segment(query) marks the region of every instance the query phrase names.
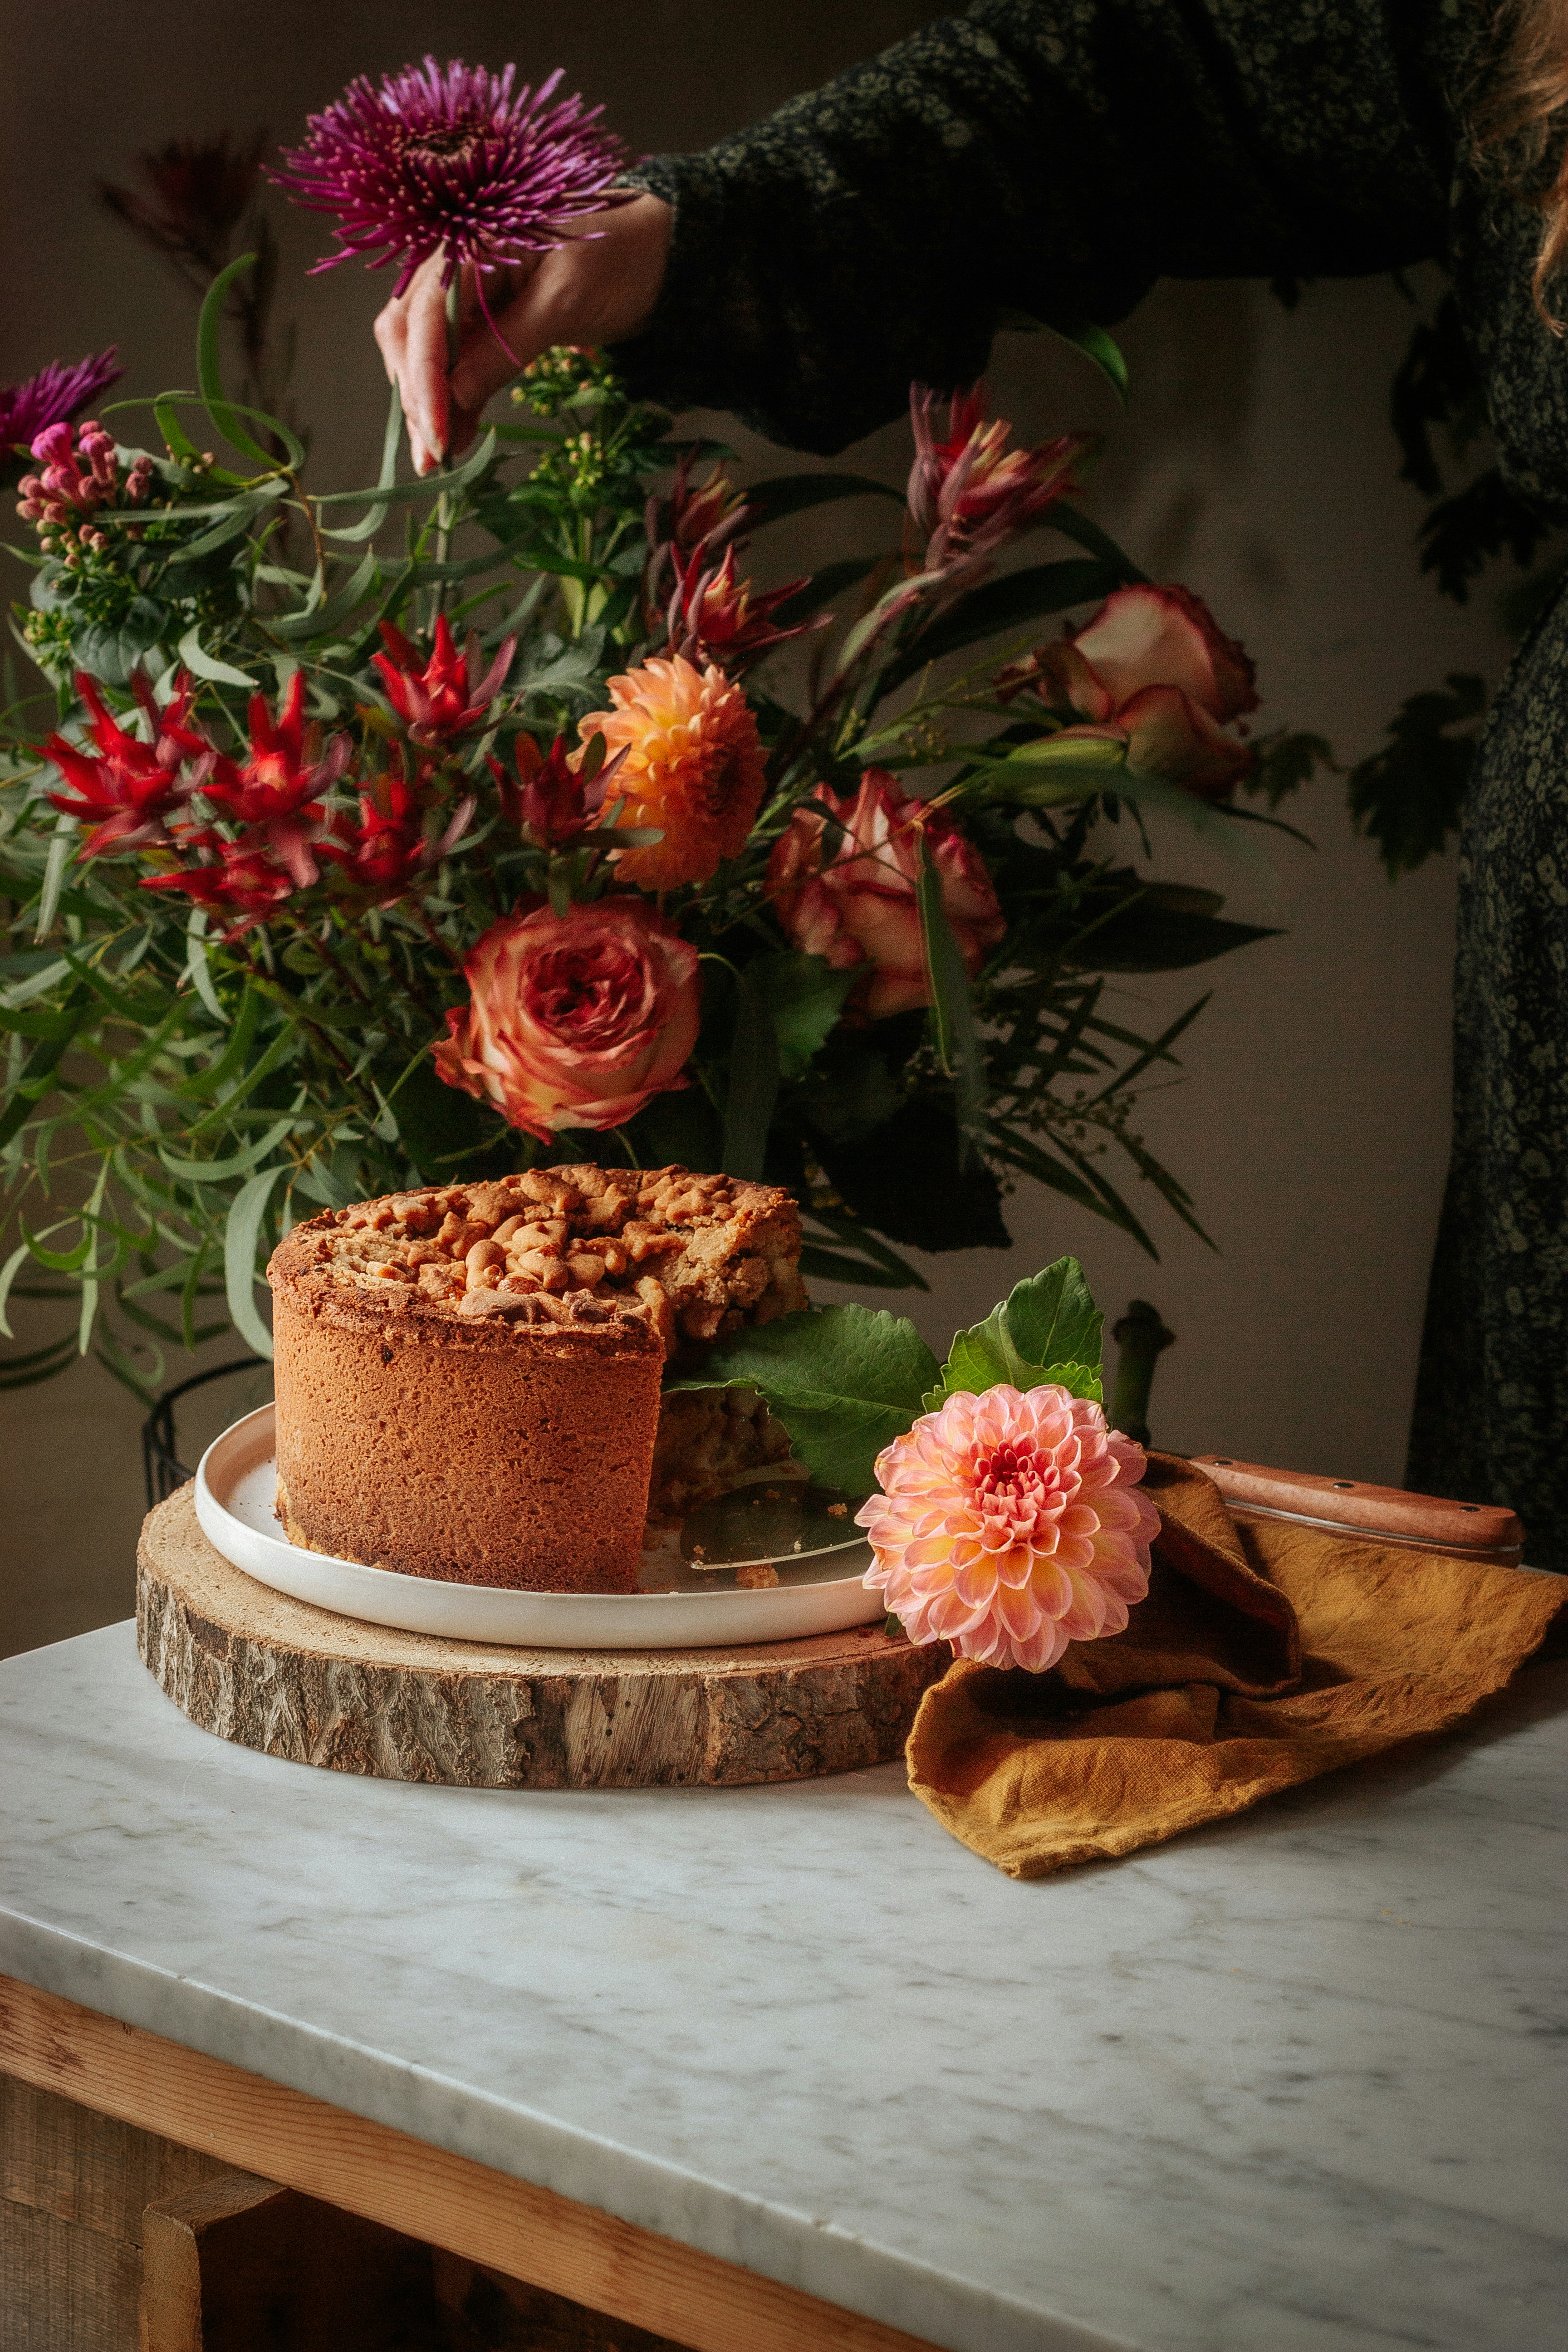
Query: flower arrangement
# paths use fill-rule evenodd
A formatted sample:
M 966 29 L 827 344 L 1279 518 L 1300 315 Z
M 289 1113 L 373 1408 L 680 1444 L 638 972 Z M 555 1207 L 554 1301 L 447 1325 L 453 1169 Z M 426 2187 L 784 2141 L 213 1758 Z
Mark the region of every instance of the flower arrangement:
M 1252 667 L 1188 589 L 1152 584 L 1072 500 L 1089 450 L 1075 434 L 1022 449 L 973 388 L 942 404 L 917 385 L 908 493 L 845 471 L 736 480 L 730 454 L 626 396 L 602 355 L 561 348 L 534 360 L 470 455 L 426 479 L 402 478 L 396 400 L 374 483 L 320 493 L 290 422 L 226 392 L 220 348 L 251 257 L 212 270 L 197 337 L 199 393 L 80 413 L 106 386 L 112 352 L 5 395 L 0 411 L 24 533 L 14 632 L 42 683 L 12 694 L 0 746 L 0 1033 L 7 1039 L 0 1140 L 11 1239 L 0 1296 L 71 1296 L 76 1328 L 0 1367 L 11 1382 L 47 1377 L 88 1346 L 142 1395 L 162 1383 L 166 1352 L 230 1326 L 267 1353 L 257 1266 L 300 1216 L 398 1188 L 568 1158 L 720 1169 L 791 1185 L 806 1218 L 806 1274 L 883 1288 L 919 1283 L 900 1251 L 1005 1244 L 1004 1193 L 1032 1179 L 1155 1247 L 1115 1160 L 1190 1225 L 1193 1204 L 1131 1125 L 1136 1096 L 1199 1007 L 1146 1038 L 1110 1013 L 1108 975 L 1187 968 L 1265 935 L 1223 918 L 1215 896 L 1161 884 L 1119 845 L 1152 806 L 1213 832 L 1290 748 L 1248 739 Z M 438 248 L 486 276 L 559 237 L 563 216 L 614 204 L 617 151 L 578 100 L 430 59 L 320 116 L 278 176 L 340 217 L 343 248 L 403 267 Z M 869 519 L 865 552 L 805 579 L 759 585 L 756 543 L 787 515 L 837 499 Z M 1090 1443 L 1071 1415 L 1030 1423 L 1037 1452 Z M 1045 530 L 1072 552 L 999 570 L 1023 535 Z
M 909 1320 L 854 1305 L 794 1314 L 719 1343 L 701 1370 L 672 1382 L 682 1391 L 734 1385 L 760 1391 L 813 1474 L 858 1496 L 875 1488 L 856 1516 L 874 1551 L 867 1580 L 917 1645 L 948 1640 L 960 1655 L 1038 1673 L 1057 1664 L 1069 1642 L 1121 1632 L 1147 1591 L 1158 1513 L 1138 1488 L 1147 1465 L 1142 1444 L 1107 1424 L 1101 1378 L 1102 1322 L 1077 1260 L 1068 1257 L 1017 1286 L 984 1322 L 956 1335 L 942 1365 Z M 1120 1420 L 1141 1418 L 1152 1363 L 1124 1359 L 1112 1410 Z

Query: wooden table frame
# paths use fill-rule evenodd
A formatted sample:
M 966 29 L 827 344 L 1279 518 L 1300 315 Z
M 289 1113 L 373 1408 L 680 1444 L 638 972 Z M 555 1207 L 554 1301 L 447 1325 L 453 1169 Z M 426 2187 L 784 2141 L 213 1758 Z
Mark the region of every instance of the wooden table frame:
M 508 2274 L 701 2352 L 935 2352 L 928 2342 L 538 2187 L 6 1977 L 0 1977 L 0 2073 Z

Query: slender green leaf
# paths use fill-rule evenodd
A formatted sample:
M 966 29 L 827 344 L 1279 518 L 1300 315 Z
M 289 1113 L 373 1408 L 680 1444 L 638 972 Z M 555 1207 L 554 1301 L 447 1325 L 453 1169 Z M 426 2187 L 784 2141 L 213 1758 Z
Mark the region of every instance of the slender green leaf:
M 286 1171 L 280 1166 L 257 1172 L 243 1184 L 232 1202 L 225 1229 L 226 1290 L 231 1321 L 244 1341 L 268 1361 L 274 1353 L 271 1332 L 258 1312 L 255 1298 L 258 1246 L 272 1191 Z
M 1119 345 L 1105 329 L 1089 322 L 1068 324 L 1047 321 L 1052 332 L 1077 348 L 1094 363 L 1110 384 L 1124 408 L 1131 401 L 1131 380 L 1126 360 Z
M 1118 572 L 1121 584 L 1146 584 L 1148 576 L 1139 570 L 1109 534 L 1073 507 L 1059 502 L 1051 508 L 1048 518 L 1049 526 Z
M 87 989 L 78 978 L 62 1011 L 70 1020 L 70 1025 L 53 1037 L 38 1042 L 27 1057 L 16 1087 L 13 1099 L 0 1114 L 0 1149 L 26 1123 L 35 1102 L 39 1099 L 47 1081 L 52 1076 L 72 1039 L 89 1019 L 91 1009 Z M 63 961 L 59 968 L 63 971 L 69 969 Z
M 285 496 L 290 485 L 280 477 L 234 499 L 226 514 L 179 551 L 177 561 L 181 565 L 195 562 L 226 545 L 241 534 L 265 508 Z
M 206 914 L 203 908 L 193 908 L 187 925 L 187 955 L 185 971 L 198 997 L 216 1020 L 226 1027 L 228 1017 L 216 991 L 211 973 L 205 938 Z
M 311 503 L 317 509 L 345 504 L 380 503 L 384 506 L 430 501 L 445 494 L 466 488 L 480 477 L 496 457 L 496 436 L 493 430 L 488 430 L 461 466 L 444 474 L 430 475 L 407 484 L 389 486 L 379 484 L 373 488 L 330 493 L 312 498 Z
M 392 386 L 377 489 L 389 491 L 395 484 L 396 462 L 404 420 L 399 388 L 395 380 Z M 372 538 L 384 523 L 389 508 L 384 499 L 372 507 L 360 521 L 349 527 L 323 530 L 323 537 L 345 542 L 361 541 Z
M 56 958 L 40 966 L 25 978 L 0 991 L 0 1006 L 7 1010 L 17 1009 L 52 990 L 69 975 L 70 968 L 64 959 Z
M 66 874 L 77 839 L 77 824 L 74 818 L 63 812 L 58 814 L 47 854 L 34 931 L 35 940 L 42 941 L 53 928 Z
M 195 445 L 180 424 L 174 396 L 157 398 L 153 404 L 155 422 L 172 457 L 187 461 L 196 459 L 200 454 Z
M 931 1020 L 938 1059 L 945 1074 L 954 1080 L 960 1128 L 973 1134 L 984 1096 L 984 1073 L 969 978 L 963 955 L 942 902 L 942 881 L 922 829 L 920 838 L 921 871 L 916 891 L 923 954 L 931 993 Z
M 0 1332 L 10 1339 L 16 1336 L 8 1318 L 7 1310 L 10 1293 L 17 1276 L 32 1258 L 28 1244 L 25 1240 L 16 1246 L 0 1271 Z
M 251 436 L 239 419 L 245 412 L 228 402 L 223 391 L 220 350 L 221 330 L 229 291 L 237 279 L 257 263 L 258 256 L 253 252 L 237 257 L 215 278 L 203 302 L 197 331 L 198 382 L 205 404 L 216 430 L 237 450 L 270 469 L 276 463 L 275 457 Z
M 1101 561 L 1071 557 L 1015 572 L 975 588 L 949 614 L 935 621 L 883 674 L 882 688 L 886 693 L 929 663 L 1040 619 L 1109 595 L 1121 582 L 1121 572 Z
M 759 527 L 826 503 L 863 496 L 875 496 L 903 505 L 904 492 L 866 476 L 822 471 L 774 477 L 743 487 L 742 495 L 748 506 L 756 509 L 752 527 Z
M 200 643 L 200 623 L 189 628 L 179 641 L 178 655 L 183 664 L 197 676 L 211 682 L 237 686 L 251 693 L 257 691 L 258 682 L 254 677 L 205 653 Z
M 379 570 L 378 557 L 372 551 L 367 552 L 348 582 L 316 609 L 281 616 L 269 616 L 265 625 L 269 634 L 291 645 L 327 635 L 352 614 L 372 591 Z
M 253 1170 L 297 1124 L 295 1116 L 290 1114 L 274 1122 L 257 1141 L 242 1151 L 219 1159 L 202 1160 L 179 1158 L 160 1145 L 159 1157 L 167 1172 L 181 1181 L 198 1183 L 226 1182 Z

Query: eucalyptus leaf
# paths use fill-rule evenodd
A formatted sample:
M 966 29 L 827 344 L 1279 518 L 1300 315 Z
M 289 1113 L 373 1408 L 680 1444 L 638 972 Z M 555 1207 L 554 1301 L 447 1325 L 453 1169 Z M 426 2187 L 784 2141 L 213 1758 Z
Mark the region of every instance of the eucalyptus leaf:
M 241 418 L 257 418 L 289 449 L 289 462 L 296 467 L 303 463 L 305 452 L 294 436 L 276 419 L 265 414 L 228 401 L 223 391 L 220 354 L 221 333 L 229 291 L 238 278 L 257 264 L 258 255 L 251 253 L 238 257 L 214 278 L 202 306 L 197 332 L 198 381 L 204 404 L 217 433 L 243 456 L 254 459 L 271 471 L 277 465 L 276 457 L 249 434 Z
M 255 1301 L 257 1249 L 268 1207 L 275 1186 L 287 1171 L 279 1166 L 253 1174 L 240 1188 L 231 1203 L 225 1229 L 225 1266 L 226 1297 L 231 1320 L 242 1339 L 259 1355 L 270 1361 L 274 1351 L 271 1332 L 259 1315 Z
M 235 685 L 249 692 L 256 691 L 257 681 L 252 676 L 207 654 L 200 644 L 200 624 L 192 625 L 179 642 L 178 657 L 184 666 L 195 675 L 211 682 Z

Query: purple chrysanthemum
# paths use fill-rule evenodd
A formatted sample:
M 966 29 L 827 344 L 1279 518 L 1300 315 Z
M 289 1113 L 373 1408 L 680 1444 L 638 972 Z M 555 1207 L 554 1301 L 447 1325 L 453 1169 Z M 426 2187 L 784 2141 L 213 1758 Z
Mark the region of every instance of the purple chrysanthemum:
M 619 140 L 598 124 L 602 108 L 586 109 L 580 95 L 550 104 L 563 76 L 559 68 L 539 88 L 512 94 L 513 66 L 499 75 L 454 60 L 443 68 L 428 55 L 422 65 L 383 79 L 379 90 L 360 76 L 333 105 L 309 119 L 305 144 L 282 155 L 285 168 L 271 174 L 306 208 L 336 214 L 342 251 L 322 257 L 317 270 L 363 254 L 373 268 L 401 264 L 395 292 L 401 293 L 424 259 L 444 247 L 448 285 L 462 263 L 503 264 L 561 244 L 569 220 L 623 202 L 607 191 L 626 159 Z
M 122 375 L 115 345 L 94 356 L 89 356 L 69 368 L 54 362 L 20 384 L 0 388 L 0 463 L 18 447 L 29 449 L 34 439 L 52 424 L 73 421 L 87 405 Z

